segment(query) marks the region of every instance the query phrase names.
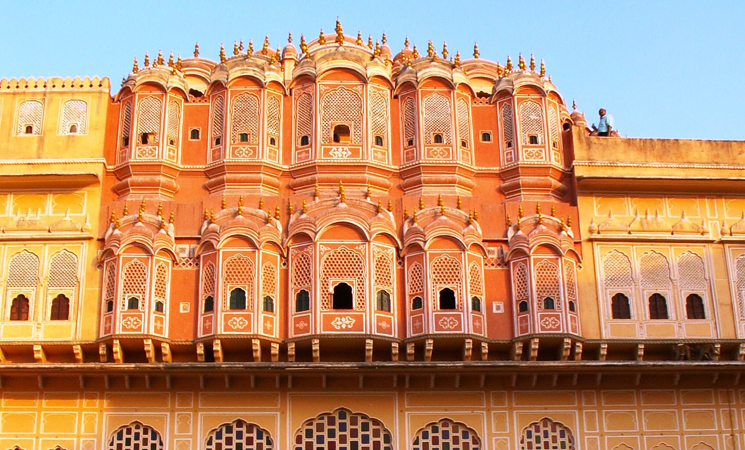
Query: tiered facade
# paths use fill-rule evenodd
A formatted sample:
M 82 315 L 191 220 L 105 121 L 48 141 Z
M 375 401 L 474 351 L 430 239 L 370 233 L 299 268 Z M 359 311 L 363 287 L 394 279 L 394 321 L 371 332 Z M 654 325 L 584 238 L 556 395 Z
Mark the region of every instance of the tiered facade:
M 743 446 L 745 389 L 739 387 L 745 352 L 745 170 L 739 159 L 745 143 L 588 137 L 584 114 L 568 108 L 542 65 L 519 58 L 503 65 L 472 57 L 407 45 L 395 56 L 387 44 L 344 35 L 338 22 L 336 32 L 273 50 L 267 38 L 257 51 L 241 42 L 214 62 L 199 55 L 165 61 L 161 53 L 133 69 L 112 98 L 107 78 L 0 80 L 0 265 L 3 275 L 0 326 L 0 448 L 62 449 L 359 450 L 737 449 Z

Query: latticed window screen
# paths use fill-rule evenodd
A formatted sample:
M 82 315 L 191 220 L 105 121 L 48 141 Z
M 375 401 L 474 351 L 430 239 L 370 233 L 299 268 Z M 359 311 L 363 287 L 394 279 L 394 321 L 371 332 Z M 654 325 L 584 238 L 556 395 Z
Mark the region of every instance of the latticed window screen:
M 26 130 L 28 126 L 32 127 L 30 135 L 41 135 L 42 133 L 43 117 L 44 107 L 42 102 L 29 100 L 22 103 L 19 108 L 17 127 L 17 135 L 28 134 Z
M 269 95 L 267 101 L 266 108 L 267 136 L 275 138 L 275 146 L 279 146 L 279 142 L 281 123 L 281 106 L 280 99 L 273 95 Z M 271 145 L 271 143 L 268 138 L 267 142 Z
M 310 137 L 312 136 L 313 118 L 313 99 L 310 93 L 306 92 L 299 95 L 296 99 L 295 113 L 296 117 L 295 121 L 296 125 L 296 145 L 300 146 L 303 145 L 301 142 L 303 136 L 308 136 L 308 144 L 310 144 Z
M 213 145 L 218 145 L 215 140 L 216 139 L 221 137 L 223 133 L 224 127 L 225 104 L 225 100 L 223 95 L 219 95 L 215 97 L 213 104 L 211 125 L 212 127 L 212 135 Z
M 321 103 L 321 114 L 322 140 L 324 144 L 329 144 L 333 142 L 333 125 L 339 123 L 348 125 L 351 129 L 351 144 L 361 145 L 363 133 L 363 111 L 361 94 L 351 89 L 340 87 L 327 92 L 322 98 Z
M 376 247 L 374 267 L 374 284 L 376 288 L 386 288 L 392 291 L 393 287 L 393 256 L 392 252 L 386 249 L 380 249 Z
M 205 450 L 273 450 L 274 447 L 272 439 L 268 432 L 257 425 L 239 419 L 228 424 L 224 424 L 215 429 L 210 432 L 206 441 Z
M 512 104 L 507 103 L 502 106 L 501 112 L 502 122 L 502 128 L 503 136 L 505 143 L 510 142 L 514 139 L 514 126 L 512 108 Z
M 107 450 L 161 450 L 164 448 L 161 435 L 153 428 L 139 422 L 135 422 L 127 426 L 121 427 L 114 432 L 108 442 Z
M 69 251 L 64 250 L 52 256 L 50 260 L 50 266 L 47 284 L 49 290 L 62 288 L 67 289 L 74 289 L 77 284 L 77 256 Z M 68 301 L 68 309 L 69 307 L 69 299 Z
M 106 304 L 109 301 L 113 301 L 115 297 L 116 285 L 116 265 L 113 261 L 108 263 L 106 269 L 104 298 Z
M 168 114 L 167 135 L 168 145 L 178 145 L 179 139 L 181 108 L 180 103 L 173 98 L 170 98 L 168 106 Z
M 417 262 L 412 264 L 409 270 L 408 283 L 409 281 L 409 294 L 424 294 L 424 275 L 423 266 Z
M 606 287 L 631 287 L 633 283 L 631 263 L 628 257 L 624 254 L 616 250 L 614 250 L 606 255 L 603 260 L 604 283 Z
M 577 290 L 576 273 L 575 266 L 574 262 L 568 260 L 564 262 L 564 275 L 566 282 L 566 297 L 567 301 L 573 301 L 576 305 L 577 297 Z
M 167 292 L 169 273 L 167 265 L 162 262 L 157 264 L 156 268 L 155 277 L 155 282 L 153 295 L 155 301 L 160 301 L 165 302 L 167 298 Z
M 414 98 L 409 97 L 404 102 L 403 108 L 404 116 L 403 126 L 404 136 L 404 146 L 407 147 L 411 146 L 415 142 L 416 124 L 416 110 Z
M 483 295 L 483 283 L 481 273 L 481 269 L 479 264 L 475 262 L 471 262 L 469 266 L 469 286 L 470 294 L 479 296 Z
M 310 247 L 301 250 L 295 249 L 292 250 L 292 276 L 291 280 L 293 289 L 298 290 L 304 289 L 309 290 L 311 289 L 312 266 L 311 262 Z
M 304 422 L 296 434 L 291 450 L 310 450 L 325 449 L 348 450 L 393 450 L 393 440 L 391 434 L 380 421 L 362 414 L 353 413 L 345 409 L 340 409 L 330 413 L 323 414 L 313 419 Z
M 654 251 L 650 251 L 642 255 L 639 262 L 641 279 L 642 286 L 649 287 L 669 287 L 671 283 L 669 266 L 667 258 L 661 254 Z
M 7 287 L 12 288 L 36 288 L 39 280 L 39 260 L 38 256 L 25 250 L 13 256 L 9 264 L 7 282 Z
M 479 450 L 482 448 L 480 439 L 474 430 L 469 428 L 463 424 L 444 419 L 436 423 L 430 424 L 417 433 L 412 446 L 412 450 Z
M 235 144 L 240 142 L 239 136 L 244 133 L 248 135 L 247 144 L 257 144 L 259 136 L 260 106 L 259 98 L 255 94 L 249 93 L 244 93 L 239 95 L 233 100 L 231 120 L 231 142 Z
M 515 300 L 518 301 L 527 300 L 529 296 L 529 279 L 527 266 L 523 263 L 518 263 L 515 267 L 514 279 L 515 293 Z
M 215 276 L 215 266 L 212 262 L 208 262 L 205 266 L 202 276 L 202 298 L 209 296 L 214 296 L 215 292 L 216 277 Z
M 121 144 L 124 148 L 125 145 L 124 142 L 128 143 L 131 135 L 132 115 L 132 105 L 129 101 L 124 107 L 123 119 L 122 120 L 122 140 Z
M 223 270 L 224 300 L 224 309 L 228 310 L 229 292 L 233 286 L 244 287 L 246 292 L 247 310 L 253 311 L 253 285 L 255 278 L 254 263 L 250 258 L 240 254 L 237 254 L 227 259 L 224 263 Z
M 87 102 L 80 100 L 71 100 L 64 103 L 59 127 L 58 134 L 62 135 L 75 134 L 86 134 L 87 128 Z M 76 131 L 71 130 L 71 125 L 75 125 Z
M 740 317 L 741 320 L 745 320 L 745 255 L 740 255 L 735 259 L 736 284 Z
M 450 145 L 452 142 L 452 114 L 450 100 L 445 96 L 441 94 L 435 93 L 424 98 L 423 103 L 424 138 L 426 144 L 433 144 L 435 133 L 442 134 L 444 144 Z
M 536 295 L 536 300 L 539 311 L 544 305 L 544 299 L 549 298 L 553 299 L 557 310 L 561 310 L 560 286 L 561 280 L 558 265 L 552 261 L 548 260 L 542 260 L 535 265 Z
M 147 266 L 138 259 L 134 259 L 124 265 L 122 272 L 122 310 L 127 309 L 127 300 L 132 297 L 136 297 L 139 301 L 139 308 L 143 310 L 147 285 Z
M 537 137 L 538 144 L 542 144 L 545 142 L 544 135 L 544 126 L 541 106 L 537 102 L 531 101 L 525 101 L 519 104 L 519 116 L 522 140 L 523 145 L 530 145 L 530 136 L 533 135 Z
M 520 441 L 520 450 L 575 450 L 574 438 L 573 435 L 569 429 L 560 423 L 555 422 L 545 417 L 541 421 L 533 423 L 524 430 Z
M 680 255 L 677 260 L 679 282 L 680 288 L 697 289 L 702 289 L 706 288 L 705 272 L 703 259 L 698 255 L 689 251 Z
M 387 90 L 373 88 L 371 91 L 370 102 L 371 124 L 373 138 L 374 140 L 376 135 L 381 137 L 383 141 L 383 146 L 388 146 L 388 141 L 389 103 L 389 94 Z
M 457 104 L 458 135 L 461 141 L 465 141 L 465 148 L 470 148 L 470 133 L 471 129 L 470 122 L 470 114 L 468 102 L 465 99 L 459 98 Z
M 267 295 L 276 298 L 277 284 L 277 270 L 274 264 L 270 262 L 268 262 L 263 265 L 262 270 L 262 295 Z
M 354 309 L 359 310 L 365 310 L 365 296 L 366 286 L 365 263 L 363 257 L 357 252 L 343 246 L 328 252 L 323 258 L 321 264 L 321 289 L 322 293 L 321 306 L 322 310 L 330 310 L 332 306 L 331 303 L 332 295 L 329 291 L 328 287 L 331 280 L 354 280 Z
M 459 294 L 462 284 L 462 269 L 460 261 L 449 255 L 441 255 L 434 259 L 431 263 L 430 277 L 432 281 L 432 296 L 433 308 L 437 309 L 438 303 L 438 291 L 444 287 L 448 287 L 456 293 L 457 305 L 457 309 L 462 309 L 462 299 Z
M 549 133 L 552 145 L 554 145 L 558 147 L 558 143 L 560 138 L 559 131 L 559 124 L 557 108 L 554 103 L 549 103 L 548 112 L 548 117 Z
M 161 121 L 162 109 L 162 99 L 158 97 L 149 96 L 139 101 L 138 114 L 137 140 L 139 144 L 143 144 L 143 134 L 152 134 L 153 138 L 148 140 L 148 145 L 157 145 L 160 136 L 159 133 Z

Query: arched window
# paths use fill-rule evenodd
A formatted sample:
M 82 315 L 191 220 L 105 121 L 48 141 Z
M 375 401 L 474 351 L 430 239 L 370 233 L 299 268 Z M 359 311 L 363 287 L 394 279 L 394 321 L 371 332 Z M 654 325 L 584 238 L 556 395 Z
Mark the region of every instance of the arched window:
M 126 426 L 121 427 L 114 431 L 109 440 L 106 450 L 163 450 L 164 446 L 161 436 L 156 430 L 151 427 L 138 422 L 134 422 Z
M 573 301 L 569 301 L 568 303 L 569 307 L 569 311 L 572 312 L 576 312 L 576 303 Z
M 254 424 L 248 423 L 239 418 L 231 423 L 226 423 L 214 429 L 210 432 L 206 441 L 206 445 L 205 450 L 273 450 L 273 442 L 271 437 L 267 431 Z
M 274 137 L 270 137 L 269 140 L 269 144 L 272 146 L 276 146 L 276 138 Z
M 442 133 L 435 133 L 433 137 L 433 140 L 435 144 L 442 144 L 443 142 L 443 137 Z
M 205 313 L 214 311 L 214 299 L 212 295 L 208 296 L 204 299 L 203 310 Z
M 443 419 L 436 423 L 432 423 L 418 431 L 412 445 L 412 450 L 479 450 L 482 448 L 480 439 L 474 430 L 461 423 L 455 422 L 448 419 Z
M 273 313 L 274 311 L 274 299 L 270 296 L 265 296 L 263 299 L 263 311 Z
M 384 141 L 382 136 L 378 135 L 376 135 L 374 141 L 376 146 L 384 146 Z
M 40 101 L 29 100 L 31 101 L 26 101 L 21 104 L 18 111 L 18 119 L 17 134 L 23 134 L 42 135 L 43 112 L 44 106 Z
M 225 103 L 224 95 L 219 95 L 215 97 L 213 104 L 211 124 L 212 132 L 212 139 L 215 146 L 221 145 L 221 139 L 224 129 Z
M 697 294 L 689 294 L 686 299 L 686 303 L 687 319 L 705 319 L 704 303 L 702 297 Z
M 658 293 L 653 293 L 649 298 L 649 309 L 650 319 L 656 320 L 659 319 L 669 319 L 666 301 L 665 297 Z
M 259 97 L 251 93 L 244 93 L 235 97 L 232 103 L 231 128 L 231 135 L 232 143 L 240 142 L 243 143 L 257 144 L 258 142 L 260 115 L 260 102 Z
M 302 290 L 296 293 L 296 307 L 294 311 L 299 312 L 310 311 L 310 305 L 309 292 L 306 290 Z
M 69 320 L 69 305 L 70 301 L 64 294 L 58 294 L 52 301 L 50 320 Z
M 231 310 L 246 310 L 246 290 L 239 288 L 235 288 L 230 291 L 229 308 Z
M 403 109 L 404 113 L 403 114 L 404 118 L 403 123 L 403 131 L 405 146 L 408 147 L 414 146 L 415 140 L 416 115 L 415 106 L 415 102 L 413 98 L 409 97 L 404 102 Z
M 421 297 L 417 296 L 412 301 L 412 310 L 418 310 L 423 308 L 423 300 Z
M 25 131 L 24 134 L 33 134 L 33 131 L 34 129 L 32 125 L 28 125 L 25 127 Z
M 352 288 L 349 284 L 345 283 L 339 283 L 334 287 L 333 294 L 332 305 L 332 309 L 337 310 L 349 310 L 353 309 L 353 297 Z
M 343 124 L 339 124 L 334 126 L 333 133 L 333 143 L 351 143 L 351 137 L 350 126 Z
M 481 300 L 479 297 L 474 296 L 471 300 L 472 306 L 472 311 L 476 312 L 480 312 L 482 311 Z
M 107 300 L 106 305 L 106 312 L 113 312 L 114 308 L 114 301 L 112 300 Z
M 130 310 L 135 310 L 139 309 L 139 299 L 135 297 L 130 297 L 127 302 L 127 309 Z
M 164 302 L 162 301 L 156 301 L 154 305 L 154 311 L 156 312 L 163 313 L 164 311 Z
M 386 290 L 381 290 L 377 292 L 376 299 L 376 308 L 378 311 L 391 312 L 391 302 L 390 295 Z
M 491 132 L 482 132 L 481 135 L 481 141 L 484 142 L 491 142 L 492 140 L 492 136 Z
M 71 124 L 69 127 L 69 134 L 78 134 L 78 128 L 77 124 Z
M 520 450 L 575 450 L 574 439 L 572 432 L 561 423 L 552 421 L 551 419 L 545 418 L 537 422 L 531 423 L 528 427 L 523 430 L 520 442 Z
M 522 141 L 524 145 L 536 145 L 544 143 L 544 129 L 542 108 L 539 103 L 532 101 L 525 101 L 519 104 L 519 113 L 520 125 L 522 137 Z
M 10 319 L 12 321 L 25 321 L 29 319 L 29 300 L 24 294 L 20 294 L 12 300 L 11 306 Z
M 555 308 L 555 301 L 554 299 L 550 297 L 546 297 L 543 301 L 543 309 L 546 310 L 554 310 Z
M 303 135 L 300 140 L 300 146 L 305 146 L 309 145 L 309 136 L 307 135 Z
M 196 128 L 194 128 L 190 130 L 190 139 L 193 140 L 199 140 L 200 138 L 200 130 Z
M 161 125 L 162 108 L 163 102 L 160 98 L 153 96 L 149 96 L 139 101 L 137 126 L 138 128 L 137 135 L 141 145 L 157 145 L 159 138 L 159 133 Z
M 630 305 L 629 298 L 624 294 L 620 293 L 616 293 L 611 299 L 612 319 L 631 319 Z
M 521 312 L 528 312 L 529 308 L 528 302 L 526 301 L 520 301 L 518 305 L 518 311 Z
M 243 143 L 248 142 L 248 133 L 240 133 L 239 136 L 239 142 Z
M 71 134 L 86 134 L 87 114 L 87 102 L 80 100 L 68 100 L 63 105 L 62 112 L 58 131 L 60 135 Z
M 455 293 L 452 289 L 444 288 L 439 291 L 439 310 L 456 310 L 456 302 Z
M 346 409 L 338 409 L 330 413 L 325 413 L 304 422 L 295 435 L 291 446 L 287 446 L 288 450 L 325 449 L 350 450 L 354 449 L 365 450 L 393 450 L 393 440 L 391 434 L 380 420 L 358 413 L 354 413 Z

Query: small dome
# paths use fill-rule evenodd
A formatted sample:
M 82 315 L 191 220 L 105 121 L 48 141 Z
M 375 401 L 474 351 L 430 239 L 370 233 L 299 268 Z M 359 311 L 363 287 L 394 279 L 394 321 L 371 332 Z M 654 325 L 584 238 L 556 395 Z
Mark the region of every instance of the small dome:
M 282 59 L 296 59 L 297 55 L 297 51 L 295 47 L 292 43 L 288 43 L 284 48 L 282 51 Z

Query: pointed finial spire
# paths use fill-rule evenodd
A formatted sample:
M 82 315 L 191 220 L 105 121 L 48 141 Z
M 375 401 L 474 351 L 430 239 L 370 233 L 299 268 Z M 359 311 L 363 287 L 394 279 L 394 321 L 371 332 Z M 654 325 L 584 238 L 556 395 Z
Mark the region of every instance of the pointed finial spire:
M 539 74 L 541 78 L 544 78 L 546 75 L 545 63 L 543 59 L 541 59 L 540 68 L 540 72 Z
M 268 35 L 265 35 L 265 37 L 261 52 L 264 55 L 268 55 L 269 43 Z
M 376 40 L 374 51 L 374 56 L 376 57 L 380 56 L 381 52 L 381 48 L 379 43 L 380 42 Z
M 162 204 L 163 203 L 159 202 L 157 212 L 157 216 L 161 218 L 163 217 L 163 209 Z
M 382 35 L 381 41 L 384 46 L 387 42 L 387 38 L 385 30 Z
M 244 43 L 242 39 L 241 39 L 239 43 L 239 49 L 238 47 L 239 52 L 242 52 L 244 49 Z
M 404 219 L 408 219 L 409 214 L 408 212 L 408 208 L 406 207 L 405 206 L 403 213 Z
M 295 210 L 294 205 L 290 202 L 288 205 L 288 211 L 290 215 L 294 214 Z
M 125 202 L 124 205 L 123 210 L 122 217 L 126 217 L 129 213 L 128 207 L 128 203 Z
M 408 36 L 406 36 L 404 46 L 405 44 L 405 49 L 408 49 L 409 47 L 409 40 Z
M 368 199 L 371 197 L 371 187 L 369 183 L 368 183 L 366 187 L 366 194 L 365 194 Z
M 552 205 L 551 212 L 551 216 L 554 217 L 556 216 L 556 209 L 555 205 Z
M 226 60 L 224 48 L 224 46 L 221 42 L 220 53 L 219 52 L 220 63 L 225 63 Z
M 276 204 L 274 217 L 276 220 L 280 220 L 281 216 L 280 212 L 280 208 L 278 204 L 277 206 Z
M 338 17 L 337 16 L 336 24 L 335 28 L 336 36 L 335 42 L 339 45 L 342 46 L 344 43 L 344 39 L 342 27 L 341 23 Z
M 462 209 L 462 200 L 460 196 L 458 196 L 457 199 L 457 209 L 460 210 Z
M 178 54 L 177 60 L 175 66 L 175 68 L 179 71 L 181 71 L 183 66 L 182 65 L 182 59 L 180 54 Z
M 221 208 L 222 210 L 226 209 L 226 199 L 224 195 L 223 195 L 221 199 Z
M 389 199 L 388 202 L 387 207 L 388 211 L 393 211 L 393 203 L 391 199 Z
M 144 61 L 144 65 L 145 67 L 149 67 L 150 63 L 149 58 L 149 54 L 146 50 Z
M 377 205 L 377 213 L 379 214 L 383 211 L 382 202 L 379 198 Z
M 158 53 L 157 62 L 159 66 L 160 66 L 164 65 L 164 61 L 162 53 L 162 50 L 159 49 Z
M 206 220 L 209 218 L 209 211 L 206 207 L 204 211 L 203 219 Z
M 341 203 L 345 203 L 346 197 L 342 179 L 339 182 L 339 189 L 340 201 Z
M 209 223 L 213 223 L 215 222 L 214 215 L 214 210 L 212 209 L 210 209 L 209 216 Z
M 305 199 L 303 199 L 301 212 L 303 213 L 301 214 L 306 214 L 307 212 L 307 203 Z
M 264 201 L 263 197 L 259 199 L 259 204 L 258 208 L 263 211 L 264 207 Z
M 442 196 L 441 193 L 438 197 L 438 206 L 444 206 L 444 201 Z
M 139 69 L 137 59 L 135 55 L 134 59 L 132 72 L 136 74 L 137 73 Z
M 362 46 L 364 43 L 363 39 L 362 38 L 361 31 L 358 31 L 356 42 L 356 43 L 358 46 Z
M 304 37 L 305 36 L 301 34 L 301 40 L 300 44 L 301 54 L 303 54 L 307 53 L 308 49 L 308 47 Z
M 412 222 L 416 224 L 418 220 L 417 213 L 416 209 L 415 211 L 414 209 L 412 217 Z
M 143 198 L 141 201 L 139 210 L 141 211 L 139 212 L 144 212 L 146 208 L 146 200 Z
M 522 219 L 524 216 L 524 210 L 522 204 L 519 205 L 518 214 L 518 219 Z
M 369 49 L 373 49 L 373 39 L 371 35 L 369 35 L 368 38 L 367 45 Z
M 424 201 L 423 197 L 420 197 L 419 202 L 419 209 L 422 210 L 424 209 L 425 205 L 424 206 Z
M 530 70 L 531 72 L 535 72 L 535 59 L 533 54 L 531 54 L 530 63 Z
M 519 53 L 519 59 L 518 66 L 521 71 L 525 71 L 526 67 L 526 65 L 523 57 L 521 53 Z
M 194 51 L 193 54 L 195 58 L 198 57 L 199 57 L 199 44 L 197 43 L 195 43 Z
M 504 68 L 505 72 L 503 73 L 506 75 L 510 73 L 513 69 L 512 60 L 511 62 L 511 57 L 508 55 L 506 64 Z
M 478 221 L 479 220 L 478 216 L 478 212 L 477 209 L 474 209 L 473 212 L 473 216 L 474 220 Z
M 249 57 L 253 55 L 254 51 L 252 40 L 250 38 L 247 50 L 247 56 L 249 56 Z
M 431 39 L 429 42 L 428 40 L 427 55 L 429 57 L 433 57 L 434 53 L 434 49 Z
M 512 222 L 511 218 L 509 214 L 507 214 L 506 217 L 506 225 L 507 227 L 511 227 L 512 226 Z
M 461 61 L 460 57 L 459 52 L 456 52 L 454 63 L 455 68 L 456 67 L 460 67 L 461 65 Z
M 414 44 L 413 48 L 413 52 L 412 55 L 414 59 L 416 59 L 420 57 L 419 53 L 415 44 Z
M 320 29 L 319 38 L 319 44 L 322 45 L 326 44 L 326 41 L 323 29 Z
M 478 59 L 480 55 L 478 45 L 476 42 L 474 45 L 473 51 L 473 55 L 474 59 Z
M 234 41 L 233 55 L 237 56 L 239 53 L 238 42 L 236 41 Z
M 291 30 L 288 34 L 288 44 L 291 44 L 292 42 L 292 34 Z
M 541 205 L 542 204 L 538 203 L 536 205 L 536 212 L 537 214 L 541 214 Z
M 447 59 L 448 55 L 448 51 L 447 44 L 445 41 L 443 44 L 442 52 L 442 57 L 445 59 Z
M 175 212 L 172 211 L 170 214 L 169 219 L 169 224 L 173 224 L 175 221 Z
M 503 69 L 500 63 L 497 63 L 497 65 L 496 69 L 498 77 L 501 78 L 503 73 Z
M 168 65 L 170 67 L 174 67 L 174 60 L 173 51 L 171 51 L 169 56 Z
M 577 100 L 573 99 L 572 104 L 573 111 L 577 111 L 577 106 L 576 101 Z
M 445 207 L 444 205 L 440 205 L 440 212 L 443 217 L 445 214 Z

